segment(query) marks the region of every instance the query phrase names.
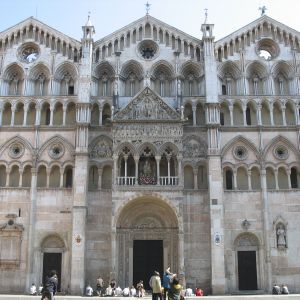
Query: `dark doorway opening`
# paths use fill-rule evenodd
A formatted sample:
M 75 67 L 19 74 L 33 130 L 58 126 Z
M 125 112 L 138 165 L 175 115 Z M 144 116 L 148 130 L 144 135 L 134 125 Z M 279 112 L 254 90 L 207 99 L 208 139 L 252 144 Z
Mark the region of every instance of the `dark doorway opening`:
M 238 270 L 239 286 L 239 290 L 257 290 L 257 279 L 256 258 L 256 251 L 238 251 Z
M 158 271 L 162 276 L 163 272 L 163 240 L 134 240 L 133 245 L 133 282 L 135 286 L 140 280 L 143 280 L 145 289 L 148 290 L 150 289 L 149 284 L 149 280 L 152 275 L 154 271 Z
M 49 272 L 50 274 L 51 270 L 55 270 L 57 272 L 58 280 L 58 291 L 60 291 L 61 283 L 61 267 L 62 257 L 62 253 L 44 253 L 43 260 L 43 285 L 45 282 L 46 276 L 49 276 Z

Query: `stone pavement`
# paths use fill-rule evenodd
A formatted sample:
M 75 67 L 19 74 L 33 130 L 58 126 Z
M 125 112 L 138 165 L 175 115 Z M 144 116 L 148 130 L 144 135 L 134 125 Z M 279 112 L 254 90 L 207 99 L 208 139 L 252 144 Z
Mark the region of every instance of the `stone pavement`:
M 292 294 L 288 295 L 237 295 L 215 296 L 193 297 L 184 297 L 188 300 L 231 300 L 275 300 L 273 299 L 280 300 L 300 300 L 300 294 Z M 54 298 L 57 300 L 75 300 L 82 299 L 80 300 L 86 299 L 86 300 L 91 298 L 95 300 L 100 300 L 98 299 L 107 300 L 124 300 L 126 299 L 131 300 L 138 299 L 133 297 L 94 297 L 72 296 L 58 296 Z M 38 296 L 18 295 L 6 295 L 8 294 L 2 295 L 0 293 L 0 300 L 38 300 L 42 297 Z M 150 296 L 142 298 L 145 300 L 151 300 Z

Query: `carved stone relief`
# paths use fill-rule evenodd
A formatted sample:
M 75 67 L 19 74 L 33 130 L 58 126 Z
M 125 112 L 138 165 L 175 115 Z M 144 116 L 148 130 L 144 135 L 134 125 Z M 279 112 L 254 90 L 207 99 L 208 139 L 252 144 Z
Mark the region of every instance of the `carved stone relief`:
M 207 152 L 207 145 L 203 143 L 201 144 L 197 141 L 193 139 L 190 140 L 184 143 L 183 148 L 184 149 L 184 153 L 183 154 L 185 158 L 198 158 L 206 156 Z
M 115 115 L 114 120 L 126 120 L 130 119 L 139 120 L 180 120 L 180 114 L 178 113 L 166 103 L 162 99 L 152 92 L 150 88 L 147 87 L 135 98 L 123 109 Z
M 90 158 L 96 159 L 99 158 L 108 158 L 112 157 L 112 146 L 110 142 L 106 140 L 101 140 L 97 143 L 95 144 L 90 153 Z
M 159 137 L 166 137 L 177 138 L 183 134 L 183 130 L 181 124 L 168 125 L 162 124 L 142 124 L 144 125 L 138 124 L 119 124 L 114 127 L 113 132 L 114 138 L 125 139 L 129 138 L 138 139 L 148 140 L 148 138 Z

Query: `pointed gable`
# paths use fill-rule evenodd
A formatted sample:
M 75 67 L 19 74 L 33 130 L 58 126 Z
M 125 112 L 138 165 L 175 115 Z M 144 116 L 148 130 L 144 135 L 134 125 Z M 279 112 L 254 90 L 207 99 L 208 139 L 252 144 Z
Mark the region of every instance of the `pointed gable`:
M 140 28 L 144 28 L 146 24 L 149 24 L 153 29 L 155 28 L 158 32 L 160 29 L 165 31 L 169 33 L 169 35 L 172 35 L 182 40 L 187 40 L 191 42 L 196 44 L 200 44 L 201 40 L 190 35 L 172 26 L 149 15 L 147 15 L 143 17 L 114 32 L 106 36 L 99 40 L 95 43 L 95 47 L 101 44 L 106 44 L 110 41 L 112 41 L 117 37 L 126 36 L 127 33 L 134 31 L 134 30 L 139 31 Z
M 289 46 L 294 49 L 300 50 L 300 32 L 297 31 L 273 19 L 266 15 L 264 15 L 247 25 L 241 28 L 229 35 L 219 40 L 215 43 L 215 47 L 219 53 L 219 55 L 225 51 L 227 55 L 231 52 L 238 52 L 239 50 L 251 45 L 251 43 L 254 43 L 258 40 L 264 38 L 269 38 Z
M 150 16 L 146 16 L 141 18 L 103 38 L 94 43 L 94 48 L 96 53 L 96 57 L 110 57 L 114 53 L 123 51 L 129 48 L 134 47 L 142 41 L 146 40 L 150 40 L 154 41 L 161 46 L 169 47 L 169 50 L 181 51 L 181 52 L 185 51 L 186 55 L 190 55 L 193 59 L 195 56 L 200 57 L 200 49 L 202 46 L 202 41 L 183 32 L 161 21 Z
M 165 104 L 164 100 L 148 87 L 146 87 L 130 101 L 128 105 L 115 114 L 114 120 L 123 120 L 152 121 L 163 121 L 180 120 L 180 114 L 177 112 L 166 103 Z
M 29 40 L 44 43 L 50 47 L 52 46 L 50 41 L 57 41 L 61 48 L 72 48 L 78 51 L 81 46 L 80 42 L 75 39 L 70 37 L 51 27 L 32 17 L 30 17 L 19 23 L 1 32 L 0 33 L 0 48 L 6 48 L 10 45 L 18 43 L 25 42 Z

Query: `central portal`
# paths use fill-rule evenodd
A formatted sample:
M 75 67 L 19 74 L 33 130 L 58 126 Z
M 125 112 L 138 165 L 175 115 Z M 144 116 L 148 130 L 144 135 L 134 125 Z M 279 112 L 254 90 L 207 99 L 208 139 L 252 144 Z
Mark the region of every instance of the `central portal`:
M 163 240 L 134 240 L 133 247 L 133 284 L 135 285 L 141 280 L 143 280 L 145 289 L 148 290 L 150 289 L 149 284 L 149 280 L 154 271 L 158 271 L 162 276 L 163 270 Z
M 162 274 L 163 270 L 169 266 L 176 273 L 183 272 L 179 268 L 179 260 L 184 257 L 184 253 L 178 254 L 179 248 L 179 236 L 178 219 L 174 209 L 166 201 L 149 195 L 145 195 L 132 200 L 124 206 L 118 215 L 116 222 L 116 232 L 114 245 L 115 251 L 112 268 L 117 281 L 120 286 L 130 286 L 137 283 L 141 280 L 143 280 L 145 288 L 149 290 L 149 279 L 155 270 Z

